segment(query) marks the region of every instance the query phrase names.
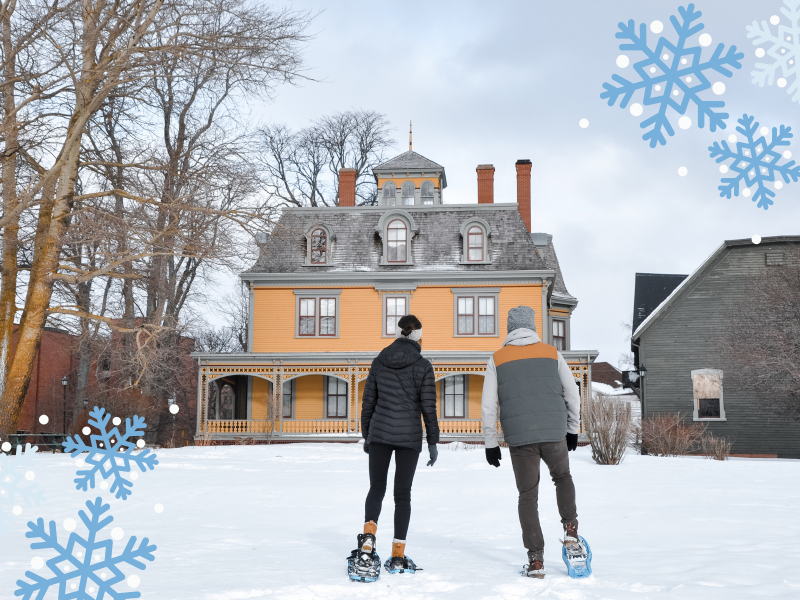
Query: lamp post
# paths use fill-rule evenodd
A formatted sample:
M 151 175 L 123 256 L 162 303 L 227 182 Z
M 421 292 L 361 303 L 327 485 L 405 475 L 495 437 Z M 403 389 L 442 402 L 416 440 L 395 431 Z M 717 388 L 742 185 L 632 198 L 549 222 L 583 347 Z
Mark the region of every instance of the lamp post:
M 67 434 L 66 433 L 66 388 L 68 384 L 68 380 L 66 376 L 64 376 L 61 381 L 62 385 L 63 393 L 63 402 L 62 419 L 63 433 Z

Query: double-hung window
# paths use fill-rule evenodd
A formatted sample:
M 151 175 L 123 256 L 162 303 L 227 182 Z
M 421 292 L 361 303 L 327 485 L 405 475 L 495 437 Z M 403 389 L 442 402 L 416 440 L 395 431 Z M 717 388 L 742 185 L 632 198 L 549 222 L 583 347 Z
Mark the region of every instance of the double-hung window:
M 339 337 L 339 296 L 342 290 L 295 290 L 296 300 L 296 337 Z
M 470 289 L 451 288 L 454 295 L 454 336 L 499 336 L 498 310 L 499 289 Z
M 466 418 L 467 414 L 466 400 L 467 396 L 466 391 L 466 377 L 462 375 L 449 376 L 442 381 L 440 394 L 442 399 L 441 415 L 445 418 L 461 419 Z
M 388 241 L 387 239 L 388 263 L 405 263 L 407 260 L 407 228 L 405 222 L 399 219 L 394 219 L 388 226 L 387 231 Z
M 386 295 L 384 298 L 384 336 L 391 337 L 396 336 L 398 321 L 404 316 L 409 314 L 408 305 L 408 295 Z
M 566 321 L 555 319 L 552 322 L 552 332 L 553 344 L 558 351 L 562 351 L 566 350 Z
M 326 379 L 326 418 L 347 418 L 347 383 L 339 378 L 327 376 Z
M 311 264 L 327 264 L 327 235 L 324 229 L 319 228 L 314 230 L 311 237 L 311 255 L 310 260 Z

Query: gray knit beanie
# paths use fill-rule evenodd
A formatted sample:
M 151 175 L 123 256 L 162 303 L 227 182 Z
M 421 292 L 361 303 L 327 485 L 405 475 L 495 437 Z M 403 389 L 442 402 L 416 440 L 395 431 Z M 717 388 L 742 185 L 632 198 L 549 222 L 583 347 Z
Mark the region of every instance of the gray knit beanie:
M 507 329 L 509 333 L 517 329 L 524 328 L 536 331 L 535 318 L 535 312 L 532 308 L 525 306 L 519 306 L 509 310 L 507 322 Z

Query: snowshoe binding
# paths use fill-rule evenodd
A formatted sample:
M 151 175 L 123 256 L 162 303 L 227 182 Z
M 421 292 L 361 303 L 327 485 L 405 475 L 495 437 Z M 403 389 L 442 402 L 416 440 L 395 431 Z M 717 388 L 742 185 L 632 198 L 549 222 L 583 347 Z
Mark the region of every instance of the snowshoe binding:
M 592 574 L 591 564 L 592 556 L 591 550 L 587 542 L 582 536 L 578 535 L 577 538 L 569 536 L 565 536 L 562 549 L 562 557 L 568 569 L 568 573 L 571 578 L 585 578 Z
M 380 569 L 381 563 L 380 558 L 375 550 L 375 537 L 371 534 L 359 534 L 357 537 L 357 548 L 353 550 L 348 558 L 348 574 L 351 580 L 361 582 L 373 582 L 377 580 L 380 574 Z M 372 537 L 371 544 L 371 551 L 367 552 L 363 550 L 365 538 Z
M 417 571 L 421 571 L 422 569 L 417 567 L 413 561 L 408 556 L 402 557 L 392 557 L 385 562 L 384 567 L 388 573 L 392 574 L 403 573 L 409 573 L 413 574 Z
M 527 565 L 523 566 L 523 570 L 521 571 L 521 575 L 533 578 L 542 579 L 544 578 L 546 573 L 542 561 L 537 560 L 533 560 Z

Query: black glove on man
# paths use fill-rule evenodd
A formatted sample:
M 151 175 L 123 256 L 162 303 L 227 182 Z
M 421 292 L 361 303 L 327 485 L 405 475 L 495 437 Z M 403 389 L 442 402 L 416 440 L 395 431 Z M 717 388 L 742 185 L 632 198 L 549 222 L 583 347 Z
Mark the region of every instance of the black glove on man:
M 430 459 L 427 463 L 427 466 L 433 466 L 437 460 L 438 456 L 438 450 L 436 444 L 428 444 L 429 453 Z
M 568 451 L 575 451 L 577 447 L 578 443 L 578 434 L 566 433 L 566 440 Z
M 369 454 L 369 443 L 365 442 L 363 446 L 363 449 L 365 453 Z
M 485 448 L 486 458 L 487 462 L 491 465 L 496 467 L 500 467 L 500 461 L 502 457 L 501 451 L 499 446 L 492 448 Z

